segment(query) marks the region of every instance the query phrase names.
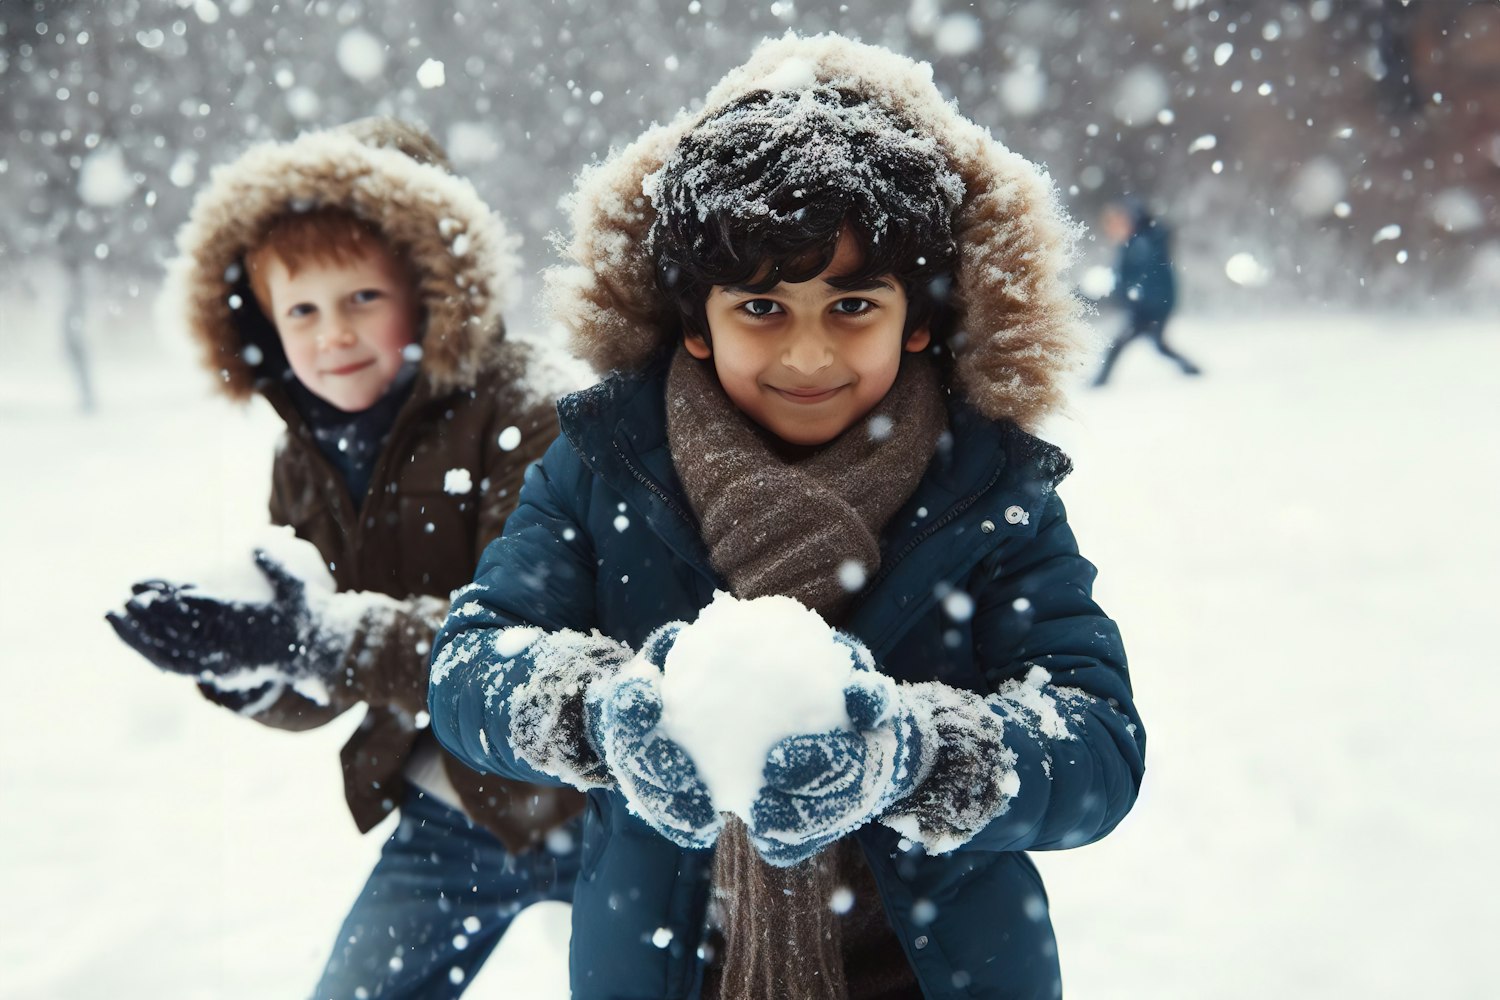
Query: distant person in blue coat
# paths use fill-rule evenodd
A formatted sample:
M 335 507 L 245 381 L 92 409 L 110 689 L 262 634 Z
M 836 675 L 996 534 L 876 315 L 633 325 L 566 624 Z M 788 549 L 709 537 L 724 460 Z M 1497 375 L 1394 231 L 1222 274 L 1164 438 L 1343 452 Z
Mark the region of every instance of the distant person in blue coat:
M 1151 214 L 1144 202 L 1134 197 L 1126 197 L 1107 206 L 1101 216 L 1101 228 L 1108 239 L 1119 245 L 1114 284 L 1109 300 L 1122 308 L 1126 315 L 1126 326 L 1109 348 L 1101 369 L 1093 383 L 1097 387 L 1105 385 L 1120 354 L 1130 342 L 1143 337 L 1149 340 L 1161 354 L 1176 362 L 1186 375 L 1198 375 L 1202 370 L 1167 344 L 1164 337 L 1164 328 L 1176 304 L 1176 285 L 1171 254 L 1171 230 Z
M 429 704 L 434 734 L 471 767 L 528 781 L 570 785 L 588 791 L 570 954 L 573 998 L 1056 998 L 1063 987 L 1045 892 L 1027 851 L 1080 847 L 1108 834 L 1133 806 L 1143 774 L 1145 742 L 1117 626 L 1092 599 L 1095 568 L 1080 554 L 1056 487 L 1071 467 L 1062 452 L 1028 432 L 1057 407 L 1083 350 L 1077 304 L 1062 277 L 1072 231 L 1044 174 L 956 111 L 933 85 L 929 67 L 840 37 L 768 40 L 692 109 L 583 172 L 575 192 L 570 265 L 550 271 L 547 298 L 578 354 L 611 376 L 558 404 L 563 435 L 530 471 L 503 536 L 489 546 L 434 644 Z M 850 669 L 834 696 L 843 725 L 795 728 L 750 765 L 753 801 L 729 816 L 664 715 L 663 681 L 689 657 L 714 668 L 718 654 L 678 639 L 704 623 L 718 591 L 763 608 L 799 603 L 821 615 Z M 748 681 L 730 694 L 773 709 L 799 688 L 757 689 Z M 708 723 L 730 740 L 743 720 L 728 710 Z M 743 647 L 779 626 L 771 611 Z

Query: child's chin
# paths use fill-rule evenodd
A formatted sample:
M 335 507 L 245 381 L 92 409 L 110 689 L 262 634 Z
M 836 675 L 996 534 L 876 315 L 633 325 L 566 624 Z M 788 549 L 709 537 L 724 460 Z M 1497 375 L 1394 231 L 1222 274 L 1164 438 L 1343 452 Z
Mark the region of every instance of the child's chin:
M 338 409 L 347 413 L 356 413 L 367 409 L 379 399 L 378 395 L 372 397 L 366 393 L 317 393 L 323 400 Z
M 834 440 L 846 429 L 835 424 L 828 424 L 820 426 L 769 427 L 770 431 L 785 444 L 805 448 L 818 447 Z

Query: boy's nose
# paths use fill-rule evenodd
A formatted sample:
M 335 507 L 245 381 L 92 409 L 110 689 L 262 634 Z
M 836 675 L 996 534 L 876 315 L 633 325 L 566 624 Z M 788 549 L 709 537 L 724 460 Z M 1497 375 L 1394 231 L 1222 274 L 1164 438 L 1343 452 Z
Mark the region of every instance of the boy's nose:
M 342 321 L 331 324 L 321 339 L 324 347 L 340 348 L 352 345 L 357 339 L 355 332 L 351 324 Z
M 811 334 L 802 334 L 793 337 L 786 345 L 783 352 L 782 362 L 787 368 L 805 375 L 811 375 L 829 366 L 832 360 L 832 352 L 828 341 L 822 336 Z

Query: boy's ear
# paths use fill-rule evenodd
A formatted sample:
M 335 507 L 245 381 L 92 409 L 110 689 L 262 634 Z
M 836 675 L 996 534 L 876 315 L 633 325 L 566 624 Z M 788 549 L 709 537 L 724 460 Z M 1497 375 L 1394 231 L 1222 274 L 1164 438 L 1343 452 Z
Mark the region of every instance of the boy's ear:
M 929 326 L 925 324 L 912 333 L 907 339 L 903 347 L 904 351 L 915 353 L 923 350 L 931 343 L 931 338 Z
M 684 332 L 684 345 L 690 355 L 699 360 L 707 360 L 711 355 L 711 347 L 705 339 L 698 335 Z

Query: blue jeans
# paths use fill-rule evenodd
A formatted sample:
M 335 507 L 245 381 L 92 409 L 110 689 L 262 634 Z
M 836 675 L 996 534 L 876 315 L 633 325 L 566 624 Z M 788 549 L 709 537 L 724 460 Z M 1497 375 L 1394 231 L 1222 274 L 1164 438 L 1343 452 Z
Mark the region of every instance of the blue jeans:
M 581 816 L 576 818 L 549 837 L 548 844 L 519 855 L 510 854 L 492 834 L 438 801 L 409 786 L 401 808 L 399 824 L 344 923 L 314 996 L 316 1000 L 360 1000 L 458 997 L 518 913 L 532 903 L 547 900 L 571 901 L 579 864 Z

